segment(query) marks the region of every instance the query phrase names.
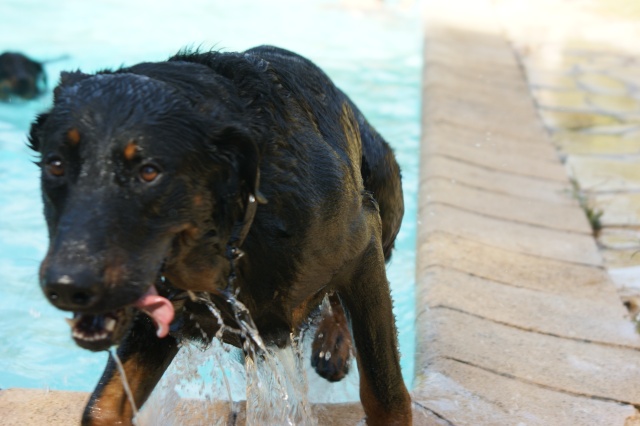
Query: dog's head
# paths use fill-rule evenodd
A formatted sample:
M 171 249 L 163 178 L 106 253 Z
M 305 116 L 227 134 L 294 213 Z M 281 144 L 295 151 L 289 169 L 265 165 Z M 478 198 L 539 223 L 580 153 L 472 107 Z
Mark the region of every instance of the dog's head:
M 155 284 L 166 278 L 173 286 L 187 290 L 215 292 L 227 283 L 228 263 L 224 255 L 234 224 L 242 219 L 248 194 L 256 192 L 258 156 L 254 142 L 234 119 L 227 102 L 190 97 L 174 85 L 140 75 L 125 73 L 88 75 L 77 73 L 64 73 L 56 90 L 53 108 L 31 124 L 30 144 L 40 155 L 42 195 L 50 242 L 49 249 L 40 269 L 40 284 L 48 300 L 58 308 L 74 312 L 73 335 L 79 346 L 94 350 L 102 350 L 119 341 L 128 330 L 136 308 L 147 311 L 157 323 L 159 336 L 165 336 L 173 314 L 170 302 L 157 295 Z
M 32 99 L 42 94 L 46 87 L 46 76 L 42 64 L 31 59 L 19 53 L 10 52 L 6 52 L 0 55 L 0 100 L 6 101 L 14 97 L 19 97 L 25 99 Z

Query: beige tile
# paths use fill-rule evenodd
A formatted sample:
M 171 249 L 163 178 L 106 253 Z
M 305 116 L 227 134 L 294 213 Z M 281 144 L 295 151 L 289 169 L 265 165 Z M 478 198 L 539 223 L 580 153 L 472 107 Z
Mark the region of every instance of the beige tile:
M 622 95 L 588 94 L 587 97 L 587 102 L 593 109 L 606 114 L 630 113 L 634 112 L 636 113 L 640 112 L 640 104 L 638 100 L 628 95 Z
M 637 88 L 640 84 L 640 64 L 637 60 L 636 56 L 636 60 L 632 62 L 627 58 L 625 58 L 627 62 L 618 66 L 612 66 L 607 68 L 607 74 L 608 74 L 617 80 L 625 83 L 629 86 Z M 636 91 L 635 95 L 637 98 L 639 94 Z
M 605 227 L 598 233 L 598 241 L 600 245 L 607 249 L 622 250 L 640 250 L 640 229 L 636 228 L 619 228 Z
M 537 104 L 543 107 L 564 109 L 576 111 L 588 111 L 592 109 L 592 106 L 588 103 L 586 93 L 583 91 L 560 91 L 544 89 L 533 89 L 533 95 L 536 100 Z
M 601 158 L 589 156 L 581 156 L 575 155 L 568 158 L 566 167 L 570 175 L 574 176 L 583 190 L 594 192 L 619 191 L 629 191 L 640 190 L 640 167 L 638 159 L 630 158 L 626 157 L 617 159 L 611 158 Z
M 545 139 L 536 138 L 526 134 L 515 136 L 502 134 L 498 128 L 494 131 L 484 131 L 480 129 L 470 127 L 465 123 L 453 123 L 446 121 L 438 121 L 425 130 L 424 134 L 428 136 L 427 142 L 429 150 L 433 151 L 453 145 L 473 151 L 480 150 L 486 150 L 490 152 L 498 152 L 511 155 L 520 155 L 529 159 L 558 163 L 558 151 Z
M 638 350 L 592 343 L 580 340 L 573 340 L 515 328 L 446 308 L 432 308 L 419 318 L 419 336 L 430 336 L 428 350 L 416 355 L 416 365 L 431 365 L 439 359 L 450 358 L 508 377 L 512 377 L 525 382 L 577 395 L 593 396 L 598 399 L 607 399 L 629 404 L 638 404 L 640 400 L 640 388 L 636 385 L 640 380 L 640 369 L 637 362 Z
M 640 194 L 636 193 L 618 193 L 614 194 L 594 194 L 590 197 L 593 207 L 603 212 L 599 222 L 605 227 L 626 226 L 635 226 L 640 228 Z M 637 239 L 640 243 L 640 234 Z
M 531 111 L 523 111 L 517 107 L 522 105 L 522 101 L 515 101 L 512 97 L 504 103 L 500 102 L 505 99 L 494 99 L 502 107 L 487 105 L 487 98 L 479 101 L 471 101 L 462 99 L 460 93 L 454 95 L 450 92 L 446 92 L 442 89 L 428 89 L 423 106 L 423 114 L 424 120 L 429 120 L 428 123 L 435 123 L 443 121 L 457 125 L 478 129 L 482 132 L 499 133 L 507 136 L 531 138 L 545 137 L 546 133 L 544 127 L 539 121 L 532 118 Z
M 562 91 L 573 91 L 578 87 L 574 77 L 562 72 L 555 72 L 532 68 L 527 68 L 526 72 L 529 83 L 532 88 L 539 89 Z
M 546 109 L 541 109 L 540 114 L 543 121 L 548 128 L 554 130 L 579 130 L 599 126 L 604 126 L 620 124 L 620 120 L 613 116 L 593 112 L 571 111 L 566 111 Z
M 601 251 L 604 263 L 607 269 L 640 266 L 640 248 L 633 248 L 620 250 L 616 249 L 607 249 L 605 246 Z
M 571 155 L 613 155 L 640 154 L 640 137 L 636 138 L 628 137 L 618 134 L 597 134 L 578 132 L 559 132 L 552 135 L 553 142 L 565 153 Z
M 592 236 L 584 234 L 579 234 L 559 231 L 497 219 L 443 205 L 424 205 L 425 202 L 421 200 L 419 219 L 421 223 L 419 230 L 419 241 L 433 233 L 443 232 L 453 236 L 468 239 L 494 247 L 509 251 L 552 259 L 589 265 L 600 266 L 602 261 Z
M 592 230 L 582 210 L 577 206 L 568 205 L 563 203 L 559 204 L 500 194 L 490 191 L 486 191 L 446 179 L 431 179 L 421 185 L 422 190 L 431 195 L 426 204 L 437 203 L 456 207 L 490 217 L 514 222 L 534 225 L 542 227 L 591 235 Z
M 633 324 L 625 317 L 626 311 L 621 302 L 613 304 L 606 300 L 579 294 L 562 295 L 521 288 L 515 279 L 500 283 L 444 267 L 433 267 L 419 279 L 423 282 L 418 286 L 423 290 L 416 295 L 421 302 L 416 314 L 418 318 L 426 309 L 444 307 L 481 317 L 492 321 L 535 332 L 574 339 L 632 347 L 640 350 L 640 339 Z
M 498 91 L 516 90 L 527 91 L 526 83 L 522 77 L 522 73 L 518 68 L 503 66 L 491 66 L 483 62 L 470 62 L 468 56 L 463 56 L 454 61 L 441 59 L 436 56 L 431 55 L 425 60 L 424 67 L 429 70 L 424 77 L 424 81 L 427 85 L 432 83 L 437 86 L 444 87 L 451 84 L 456 85 L 463 84 L 472 86 L 477 91 L 481 91 L 491 89 Z M 438 76 L 432 80 L 431 76 Z
M 441 358 L 432 361 L 430 370 L 421 375 L 414 392 L 415 399 L 425 406 L 438 413 L 452 424 L 460 426 L 495 425 L 519 425 L 538 426 L 561 425 L 583 426 L 604 425 L 632 425 L 625 422 L 636 414 L 636 410 L 630 405 L 592 399 L 587 396 L 574 395 L 543 387 L 505 375 L 500 374 L 450 359 Z M 529 356 L 525 354 L 523 359 L 528 362 Z
M 0 422 L 4 426 L 42 425 L 53 426 L 64 426 L 80 424 L 82 413 L 89 397 L 89 393 L 81 392 L 51 391 L 36 389 L 6 389 L 0 391 L 0 408 L 1 418 Z
M 471 240 L 452 236 L 444 233 L 433 233 L 418 243 L 418 277 L 421 277 L 434 267 L 443 267 L 458 270 L 477 277 L 500 283 L 510 283 L 518 287 L 548 294 L 550 298 L 556 295 L 581 298 L 585 297 L 605 301 L 616 306 L 619 302 L 615 290 L 611 285 L 606 271 L 600 267 L 576 264 L 519 253 L 494 247 Z
M 591 92 L 624 96 L 627 92 L 627 86 L 622 82 L 609 76 L 599 73 L 586 73 L 577 76 L 577 81 L 580 86 Z
M 516 153 L 493 149 L 480 146 L 467 147 L 452 143 L 447 143 L 449 139 L 432 137 L 426 133 L 423 143 L 429 144 L 433 149 L 428 155 L 434 156 L 439 155 L 492 170 L 506 172 L 516 175 L 536 178 L 563 183 L 568 180 L 566 171 L 560 163 L 524 157 Z
M 477 188 L 502 194 L 516 196 L 527 199 L 545 201 L 570 205 L 577 205 L 577 201 L 572 198 L 573 191 L 568 181 L 543 180 L 498 170 L 492 170 L 482 166 L 468 163 L 463 161 L 441 156 L 425 156 L 421 159 L 423 179 L 436 178 L 443 178 Z M 424 195 L 429 198 L 429 193 Z

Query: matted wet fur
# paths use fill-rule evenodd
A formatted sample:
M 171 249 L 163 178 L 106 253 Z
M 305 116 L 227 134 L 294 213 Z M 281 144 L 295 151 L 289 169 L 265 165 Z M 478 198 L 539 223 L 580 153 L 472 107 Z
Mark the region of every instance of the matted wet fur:
M 401 375 L 391 298 L 385 270 L 403 214 L 400 171 L 391 149 L 350 100 L 311 61 L 283 49 L 263 45 L 241 53 L 182 52 L 165 62 L 150 63 L 89 75 L 79 72 L 63 73 L 50 111 L 38 116 L 31 129 L 30 144 L 41 155 L 42 189 L 51 245 L 39 271 L 44 295 L 58 308 L 75 313 L 70 323 L 76 343 L 90 350 L 104 350 L 116 344 L 138 408 L 143 404 L 175 355 L 181 338 L 202 338 L 200 328 L 213 337 L 219 326 L 199 297 L 214 301 L 230 325 L 236 320 L 226 297 L 233 293 L 248 308 L 263 339 L 273 345 L 286 345 L 289 334 L 299 329 L 327 294 L 334 309 L 325 310 L 314 344 L 313 362 L 318 373 L 331 380 L 339 380 L 346 372 L 351 343 L 350 324 L 359 368 L 361 400 L 370 425 L 405 425 L 411 423 L 411 401 Z M 83 425 L 130 424 L 133 413 L 112 358 L 84 412 Z M 330 364 L 318 358 L 324 347 L 337 353 Z M 242 337 L 227 332 L 225 341 L 242 347 Z

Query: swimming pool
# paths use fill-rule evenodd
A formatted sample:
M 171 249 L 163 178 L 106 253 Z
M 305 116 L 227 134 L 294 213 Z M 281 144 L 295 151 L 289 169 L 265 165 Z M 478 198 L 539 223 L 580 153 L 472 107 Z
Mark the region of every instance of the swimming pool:
M 237 0 L 230 2 L 198 0 L 183 3 L 160 0 L 111 0 L 100 2 L 65 0 L 54 2 L 30 0 L 3 0 L 0 10 L 0 51 L 20 51 L 40 60 L 69 57 L 46 65 L 50 83 L 55 83 L 60 71 L 79 68 L 88 72 L 146 61 L 163 60 L 185 46 L 213 47 L 224 50 L 241 50 L 260 44 L 274 44 L 303 54 L 321 66 L 353 100 L 394 148 L 403 171 L 406 212 L 388 274 L 392 285 L 402 358 L 403 374 L 409 387 L 413 379 L 415 247 L 420 105 L 421 33 L 417 5 L 360 1 Z M 37 269 L 46 249 L 46 230 L 42 216 L 37 167 L 31 163 L 34 157 L 24 144 L 30 121 L 52 103 L 50 95 L 34 101 L 0 105 L 0 277 L 2 284 L 0 303 L 0 388 L 27 387 L 92 391 L 106 362 L 106 353 L 95 354 L 78 348 L 71 340 L 68 327 L 62 319 L 66 315 L 46 303 L 37 283 Z

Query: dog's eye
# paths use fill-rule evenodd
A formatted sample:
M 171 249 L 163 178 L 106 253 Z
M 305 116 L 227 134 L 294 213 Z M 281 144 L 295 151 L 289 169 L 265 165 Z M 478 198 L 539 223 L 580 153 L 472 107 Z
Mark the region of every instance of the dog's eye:
M 160 172 L 158 168 L 152 165 L 143 165 L 140 169 L 140 176 L 143 181 L 147 182 L 151 182 L 155 180 L 159 176 Z
M 65 172 L 64 167 L 63 161 L 59 157 L 55 156 L 50 158 L 46 160 L 46 170 L 51 176 L 59 177 L 63 176 Z

